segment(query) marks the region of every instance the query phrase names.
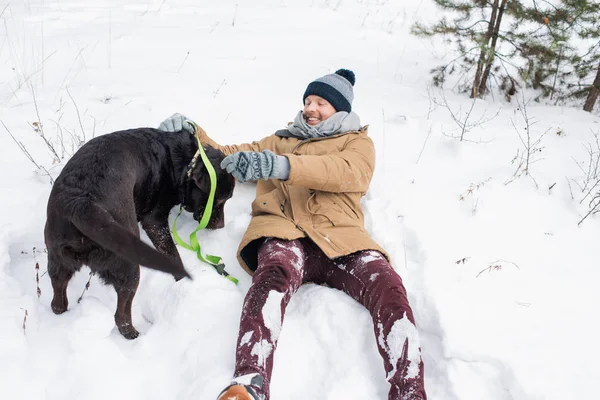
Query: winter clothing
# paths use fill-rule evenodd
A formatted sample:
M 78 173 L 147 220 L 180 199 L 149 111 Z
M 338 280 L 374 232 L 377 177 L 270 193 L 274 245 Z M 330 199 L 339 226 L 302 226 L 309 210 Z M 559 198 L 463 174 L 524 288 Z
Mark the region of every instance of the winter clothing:
M 261 179 L 277 179 L 286 180 L 289 176 L 289 170 L 290 168 L 288 159 L 284 156 L 279 156 L 268 150 L 265 150 L 261 152 L 245 151 L 234 153 L 224 158 L 221 163 L 221 167 L 234 176 L 239 182 L 254 181 Z
M 291 297 L 304 282 L 326 284 L 349 295 L 368 309 L 372 317 L 379 351 L 383 359 L 388 381 L 391 385 L 388 400 L 413 400 L 426 399 L 423 378 L 423 364 L 421 360 L 419 338 L 414 323 L 413 315 L 401 279 L 382 254 L 376 251 L 361 251 L 331 260 L 308 237 L 296 240 L 265 239 L 261 241 L 258 253 L 258 268 L 254 274 L 251 287 L 246 295 L 242 311 L 236 356 L 235 377 L 257 374 L 265 378 L 260 393 L 268 400 L 274 353 L 281 328 L 286 307 Z
M 197 134 L 202 142 L 217 148 L 227 155 L 242 151 L 256 151 L 270 150 L 289 159 L 290 167 L 289 179 L 285 181 L 273 179 L 257 181 L 256 198 L 252 204 L 252 219 L 243 237 L 238 250 L 238 261 L 250 274 L 258 267 L 257 252 L 259 239 L 270 237 L 291 240 L 309 236 L 330 259 L 365 250 L 376 250 L 387 256 L 385 252 L 370 236 L 364 226 L 364 218 L 360 204 L 361 199 L 368 189 L 375 165 L 375 152 L 373 143 L 364 127 L 357 131 L 352 131 L 323 138 L 312 138 L 303 140 L 293 137 L 288 130 L 280 131 L 257 142 L 242 145 L 222 146 L 211 140 L 203 129 L 197 126 Z
M 188 132 L 193 135 L 195 132 L 194 128 L 187 117 L 179 113 L 175 113 L 170 117 L 166 119 L 159 125 L 158 129 L 169 132 L 174 132 L 184 130 Z
M 333 74 L 329 74 L 319 78 L 309 84 L 303 95 L 303 103 L 309 95 L 317 95 L 328 101 L 338 112 L 341 111 L 351 112 L 351 104 L 354 97 L 353 90 L 353 86 L 355 82 L 355 76 L 352 71 L 344 69 L 340 69 Z
M 299 111 L 293 122 L 288 125 L 287 129 L 291 135 L 297 138 L 302 139 L 314 138 L 330 136 L 341 133 L 352 131 L 357 131 L 361 128 L 359 116 L 353 112 L 348 113 L 344 111 L 337 112 L 325 120 L 316 125 L 312 126 L 307 123 L 303 116 L 303 111 Z
M 352 111 L 354 74 L 347 70 L 339 70 L 309 83 L 303 99 L 313 94 L 325 98 L 337 112 L 315 126 L 307 125 L 301 111 L 287 128 L 261 140 L 246 144 L 222 146 L 212 140 L 201 127 L 196 126 L 196 134 L 202 143 L 217 148 L 228 156 L 222 166 L 242 181 L 257 179 L 256 198 L 252 204 L 252 218 L 238 249 L 239 264 L 253 275 L 252 283 L 245 297 L 237 346 L 234 382 L 221 393 L 218 400 L 268 400 L 273 359 L 287 304 L 302 283 L 309 282 L 324 284 L 345 292 L 368 309 L 372 317 L 378 346 L 391 387 L 388 400 L 426 400 L 418 332 L 401 278 L 390 265 L 388 255 L 366 232 L 360 201 L 369 187 L 375 165 L 375 149 L 366 127 L 361 127 L 359 117 Z M 283 173 L 275 155 L 287 159 L 288 174 Z

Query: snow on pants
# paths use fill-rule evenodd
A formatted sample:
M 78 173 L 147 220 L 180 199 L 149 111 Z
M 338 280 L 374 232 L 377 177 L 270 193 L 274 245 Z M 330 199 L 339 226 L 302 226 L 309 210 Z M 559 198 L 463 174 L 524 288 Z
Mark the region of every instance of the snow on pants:
M 286 307 L 291 297 L 304 282 L 324 283 L 349 295 L 368 309 L 372 317 L 378 349 L 383 359 L 387 378 L 391 385 L 388 400 L 413 400 L 426 399 L 423 376 L 423 364 L 421 359 L 419 339 L 413 316 L 402 281 L 382 254 L 376 251 L 362 251 L 331 260 L 308 238 L 288 241 L 269 237 L 261 246 L 258 253 L 258 266 L 243 304 L 236 354 L 236 365 L 234 377 L 239 377 L 258 374 L 263 378 L 262 394 L 269 400 L 269 388 L 274 354 Z

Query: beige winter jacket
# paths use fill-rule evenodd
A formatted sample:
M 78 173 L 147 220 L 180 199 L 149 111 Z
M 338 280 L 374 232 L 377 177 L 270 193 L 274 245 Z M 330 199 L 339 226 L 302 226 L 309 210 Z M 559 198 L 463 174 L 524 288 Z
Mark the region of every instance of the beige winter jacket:
M 285 181 L 275 179 L 257 181 L 256 198 L 252 204 L 252 218 L 238 249 L 238 261 L 251 275 L 257 267 L 257 251 L 261 238 L 272 237 L 291 240 L 307 236 L 331 259 L 363 250 L 377 250 L 389 258 L 387 254 L 369 235 L 364 226 L 364 218 L 360 203 L 361 199 L 368 190 L 375 166 L 375 149 L 365 126 L 359 130 L 323 138 L 302 139 L 280 136 L 279 132 L 254 143 L 228 146 L 222 146 L 210 139 L 204 130 L 198 126 L 197 133 L 202 143 L 218 148 L 227 155 L 240 151 L 257 151 L 270 150 L 289 159 L 290 165 L 289 179 Z

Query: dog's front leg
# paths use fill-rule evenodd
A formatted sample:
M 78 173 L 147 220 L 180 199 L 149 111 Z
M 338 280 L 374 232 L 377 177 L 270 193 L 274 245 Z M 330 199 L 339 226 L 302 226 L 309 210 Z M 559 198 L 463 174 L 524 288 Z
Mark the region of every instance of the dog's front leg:
M 142 218 L 141 222 L 144 230 L 157 250 L 167 255 L 172 257 L 182 263 L 181 259 L 169 229 L 167 217 L 162 218 L 158 218 L 155 216 L 149 216 Z

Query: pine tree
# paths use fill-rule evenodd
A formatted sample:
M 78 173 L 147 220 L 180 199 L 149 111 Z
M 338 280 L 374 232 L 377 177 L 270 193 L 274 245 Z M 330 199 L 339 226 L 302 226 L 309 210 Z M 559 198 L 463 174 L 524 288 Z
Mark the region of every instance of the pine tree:
M 459 56 L 448 63 L 432 70 L 434 85 L 443 85 L 448 75 L 459 72 L 459 88 L 470 93 L 471 98 L 482 97 L 489 89 L 492 80 L 503 90 L 508 97 L 513 95 L 521 84 L 540 90 L 540 97 L 559 100 L 574 96 L 598 96 L 597 90 L 598 76 L 592 85 L 584 83 L 594 69 L 600 71 L 598 43 L 581 56 L 580 44 L 582 40 L 589 41 L 600 39 L 600 2 L 596 0 L 433 0 L 439 7 L 456 15 L 450 22 L 444 17 L 430 28 L 418 23 L 413 26 L 412 34 L 428 37 L 442 35 L 458 50 Z
M 543 21 L 542 28 L 534 31 L 524 32 L 520 38 L 520 56 L 527 61 L 526 67 L 520 69 L 522 77 L 527 84 L 537 89 L 541 89 L 541 96 L 547 97 L 552 100 L 556 95 L 557 100 L 572 97 L 584 97 L 589 94 L 593 86 L 581 83 L 590 78 L 591 74 L 597 66 L 599 58 L 597 41 L 600 37 L 600 2 L 585 0 L 556 0 L 553 4 L 546 2 L 539 2 L 533 1 L 533 6 L 526 10 L 526 19 L 532 21 Z M 585 54 L 581 54 L 582 43 L 595 42 Z
M 597 69 L 595 78 L 589 90 L 589 92 L 583 108 L 586 111 L 590 112 L 592 111 L 597 100 L 600 94 L 600 61 L 597 68 Z
M 505 19 L 506 14 L 513 20 L 519 18 L 518 13 L 523 7 L 521 0 L 433 0 L 441 8 L 455 13 L 456 17 L 450 22 L 444 16 L 441 21 L 430 27 L 417 23 L 413 26 L 412 33 L 419 36 L 429 37 L 437 35 L 445 35 L 450 42 L 456 46 L 460 56 L 449 63 L 432 70 L 434 74 L 434 85 L 443 85 L 447 74 L 451 74 L 457 71 L 461 71 L 461 89 L 469 92 L 471 97 L 481 97 L 486 93 L 490 77 L 503 82 L 508 91 L 514 91 L 515 79 L 505 64 L 510 63 L 499 50 L 502 44 L 511 45 L 511 30 L 502 28 L 508 24 Z M 474 67 L 476 72 L 471 80 L 469 73 Z M 494 66 L 495 61 L 499 61 L 500 68 Z M 508 54 L 514 53 L 514 47 Z
M 496 48 L 501 26 L 502 19 L 508 0 L 494 0 L 492 6 L 491 15 L 488 24 L 488 28 L 485 35 L 480 43 L 481 49 L 480 56 L 477 65 L 477 69 L 472 88 L 471 98 L 481 96 L 486 92 L 487 84 L 495 56 Z

